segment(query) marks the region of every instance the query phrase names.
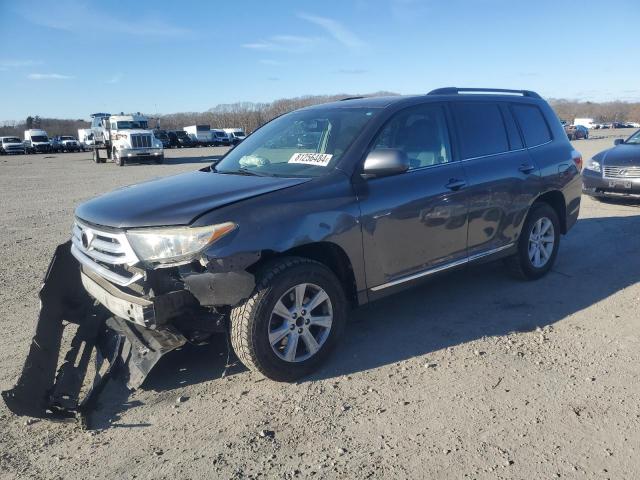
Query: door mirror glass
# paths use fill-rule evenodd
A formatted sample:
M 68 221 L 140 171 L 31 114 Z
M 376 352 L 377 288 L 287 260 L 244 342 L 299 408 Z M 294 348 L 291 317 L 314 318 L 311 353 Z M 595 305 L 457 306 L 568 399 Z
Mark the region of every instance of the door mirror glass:
M 393 175 L 405 172 L 409 169 L 410 164 L 407 154 L 399 149 L 386 148 L 382 148 L 371 151 L 366 157 L 363 168 L 363 177 L 368 178 Z
M 624 143 L 624 139 L 615 139 L 614 141 L 614 145 L 619 145 Z

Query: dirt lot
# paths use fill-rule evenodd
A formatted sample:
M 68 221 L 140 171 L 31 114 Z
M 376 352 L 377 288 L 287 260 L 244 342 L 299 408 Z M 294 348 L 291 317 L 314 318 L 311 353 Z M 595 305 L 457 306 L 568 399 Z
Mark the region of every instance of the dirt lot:
M 482 265 L 458 272 L 354 312 L 345 339 L 328 364 L 314 376 L 298 384 L 280 384 L 264 380 L 236 365 L 221 379 L 227 355 L 222 338 L 209 347 L 187 348 L 166 357 L 141 390 L 130 394 L 110 384 L 92 421 L 98 429 L 86 432 L 74 423 L 28 422 L 9 413 L 3 403 L 0 407 L 0 478 L 309 478 L 407 478 L 640 479 L 640 316 L 640 207 L 632 203 L 599 203 L 583 197 L 580 222 L 563 241 L 555 271 L 540 281 L 527 283 L 510 280 L 499 264 Z M 12 387 L 24 360 L 38 310 L 37 290 L 55 245 L 68 239 L 74 205 L 99 193 L 136 181 L 200 168 L 223 149 L 194 149 L 169 152 L 166 165 L 117 166 L 92 164 L 87 153 L 0 157 L 0 329 L 0 390 Z M 585 158 L 611 145 L 613 136 L 622 132 L 602 131 L 608 138 L 574 142 Z

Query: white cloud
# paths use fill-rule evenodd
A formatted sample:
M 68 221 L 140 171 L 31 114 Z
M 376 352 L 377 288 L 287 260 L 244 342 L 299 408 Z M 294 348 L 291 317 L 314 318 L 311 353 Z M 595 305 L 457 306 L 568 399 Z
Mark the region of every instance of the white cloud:
M 307 51 L 320 43 L 323 39 L 316 37 L 310 37 L 280 34 L 272 36 L 266 39 L 243 44 L 242 47 L 248 49 L 275 52 L 300 53 Z
M 337 21 L 333 19 L 304 13 L 301 13 L 297 16 L 302 19 L 317 25 L 322 28 L 337 41 L 346 47 L 352 50 L 359 50 L 365 47 L 366 43 L 353 32 Z
M 181 37 L 188 36 L 193 33 L 188 29 L 172 25 L 158 18 L 137 16 L 132 20 L 112 15 L 99 8 L 97 4 L 84 2 L 76 0 L 60 0 L 55 2 L 36 2 L 24 1 L 19 3 L 15 8 L 17 12 L 30 22 L 34 24 L 54 29 L 78 33 L 90 33 L 107 32 L 111 34 L 125 34 L 137 36 L 172 37 Z
M 73 79 L 76 77 L 72 76 L 54 73 L 33 73 L 28 75 L 27 74 L 27 78 L 31 80 L 62 80 Z
M 111 78 L 106 81 L 106 83 L 111 84 L 115 84 L 119 83 L 122 79 L 123 78 L 123 74 L 121 73 L 115 73 Z
M 280 62 L 275 60 L 269 59 L 262 59 L 258 62 L 264 65 L 275 66 L 280 66 L 283 64 Z
M 8 70 L 14 68 L 20 68 L 40 65 L 43 63 L 40 61 L 21 59 L 6 59 L 4 60 L 0 60 L 0 69 Z

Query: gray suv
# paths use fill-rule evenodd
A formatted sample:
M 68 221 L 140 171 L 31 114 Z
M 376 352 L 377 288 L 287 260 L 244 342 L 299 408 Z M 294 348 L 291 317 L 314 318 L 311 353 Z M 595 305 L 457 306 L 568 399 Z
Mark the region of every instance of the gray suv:
M 162 355 L 188 342 L 201 343 L 217 331 L 228 334 L 237 357 L 249 368 L 277 381 L 293 381 L 317 368 L 342 336 L 349 310 L 438 275 L 479 261 L 502 259 L 510 271 L 521 278 L 533 280 L 544 276 L 554 265 L 562 234 L 566 234 L 579 217 L 582 157 L 572 147 L 555 113 L 536 93 L 528 91 L 443 88 L 422 96 L 353 99 L 301 109 L 277 118 L 250 135 L 216 164 L 198 171 L 147 182 L 109 193 L 78 206 L 71 241 L 58 247 L 43 288 L 41 317 L 34 345 L 47 345 L 56 340 L 46 325 L 65 320 L 85 325 L 84 344 L 98 348 L 102 358 L 122 358 L 129 369 L 129 386 L 137 387 Z M 48 407 L 66 408 L 77 393 L 72 386 L 58 385 L 51 390 L 53 369 L 34 370 L 31 366 L 46 363 L 30 357 L 18 387 L 4 396 L 14 412 L 19 399 L 39 398 L 40 389 L 57 393 L 49 397 Z M 28 379 L 44 370 L 51 378 Z M 74 361 L 66 361 L 64 368 L 73 370 Z M 78 378 L 66 372 L 57 378 Z

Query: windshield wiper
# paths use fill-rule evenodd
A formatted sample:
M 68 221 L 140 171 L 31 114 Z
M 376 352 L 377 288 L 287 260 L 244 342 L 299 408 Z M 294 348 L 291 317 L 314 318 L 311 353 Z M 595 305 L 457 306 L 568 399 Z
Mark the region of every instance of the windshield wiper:
M 241 168 L 237 170 L 226 171 L 222 171 L 218 170 L 214 167 L 214 172 L 217 173 L 226 174 L 237 175 L 252 176 L 256 176 L 260 177 L 267 176 L 269 176 L 265 174 L 261 174 L 254 171 L 249 170 L 245 168 Z

